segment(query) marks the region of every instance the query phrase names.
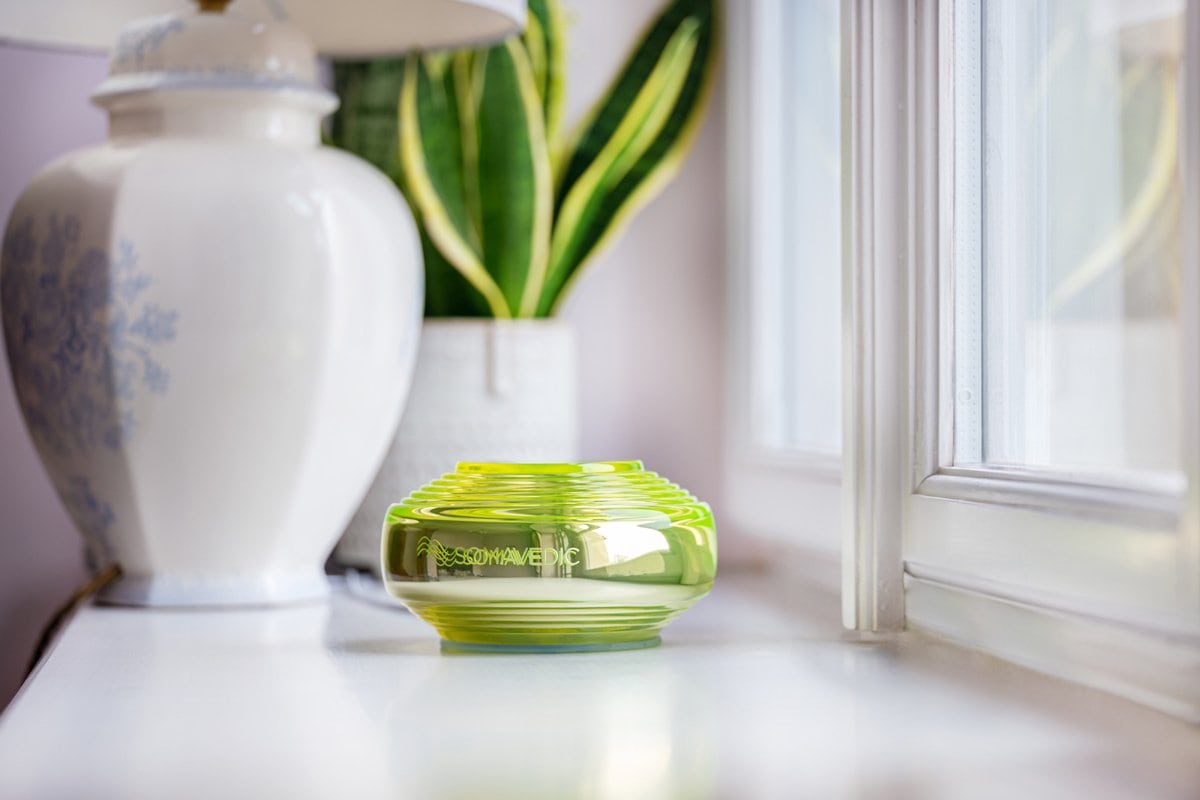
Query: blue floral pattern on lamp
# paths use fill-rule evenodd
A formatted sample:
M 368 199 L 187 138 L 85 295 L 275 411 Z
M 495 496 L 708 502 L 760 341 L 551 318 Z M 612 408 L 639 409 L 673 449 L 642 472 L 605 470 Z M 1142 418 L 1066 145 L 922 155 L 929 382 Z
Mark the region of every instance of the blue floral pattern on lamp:
M 184 30 L 185 26 L 183 19 L 169 16 L 160 21 L 135 27 L 121 32 L 114 50 L 113 61 L 117 66 L 132 64 L 142 66 L 148 57 L 158 52 L 164 40 L 170 35 Z
M 76 475 L 69 478 L 66 490 L 61 493 L 62 499 L 72 517 L 83 532 L 98 545 L 101 563 L 111 562 L 113 558 L 113 550 L 109 537 L 109 530 L 117 519 L 110 505 L 95 494 L 89 480 L 83 476 Z
M 158 349 L 175 338 L 179 314 L 146 299 L 152 279 L 139 269 L 137 253 L 128 241 L 119 241 L 115 255 L 84 244 L 78 216 L 50 214 L 41 225 L 29 218 L 10 226 L 4 245 L 4 269 L 0 279 L 0 305 L 3 309 L 4 333 L 15 387 L 27 425 L 38 444 L 58 456 L 85 456 L 100 448 L 118 450 L 136 431 L 137 421 L 130 407 L 141 391 L 163 396 L 170 387 L 170 373 L 159 361 Z

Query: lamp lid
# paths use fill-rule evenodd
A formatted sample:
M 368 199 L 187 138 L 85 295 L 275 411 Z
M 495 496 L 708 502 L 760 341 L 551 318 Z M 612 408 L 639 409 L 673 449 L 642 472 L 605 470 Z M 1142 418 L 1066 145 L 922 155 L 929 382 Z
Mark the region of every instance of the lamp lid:
M 328 94 L 319 84 L 315 50 L 303 33 L 288 23 L 262 21 L 231 11 L 225 12 L 190 12 L 142 19 L 130 23 L 123 29 L 111 54 L 109 75 L 92 96 L 102 106 L 113 98 L 146 91 L 177 89 L 210 89 L 297 90 L 324 96 Z M 328 110 L 334 107 L 331 99 Z

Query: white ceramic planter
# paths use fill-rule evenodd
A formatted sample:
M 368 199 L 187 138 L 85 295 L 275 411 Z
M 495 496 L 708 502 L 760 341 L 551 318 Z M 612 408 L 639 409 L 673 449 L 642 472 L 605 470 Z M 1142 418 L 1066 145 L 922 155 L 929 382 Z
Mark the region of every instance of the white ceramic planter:
M 212 14 L 164 18 L 129 29 L 113 57 L 112 75 L 96 95 L 111 117 L 110 142 L 53 163 L 34 180 L 14 207 L 6 235 L 0 279 L 4 329 L 13 380 L 32 438 L 57 490 L 100 562 L 117 561 L 125 577 L 106 592 L 110 601 L 152 605 L 279 603 L 320 596 L 326 591 L 322 565 L 374 475 L 397 423 L 415 357 L 422 293 L 419 247 L 410 214 L 390 181 L 360 160 L 318 145 L 318 123 L 337 100 L 316 85 L 312 48 L 289 28 Z
M 577 387 L 573 332 L 566 323 L 550 320 L 433 319 L 425 321 L 413 384 L 398 431 L 376 479 L 334 553 L 338 563 L 379 572 L 382 524 L 387 508 L 432 479 L 452 470 L 458 461 L 568 462 L 578 460 Z

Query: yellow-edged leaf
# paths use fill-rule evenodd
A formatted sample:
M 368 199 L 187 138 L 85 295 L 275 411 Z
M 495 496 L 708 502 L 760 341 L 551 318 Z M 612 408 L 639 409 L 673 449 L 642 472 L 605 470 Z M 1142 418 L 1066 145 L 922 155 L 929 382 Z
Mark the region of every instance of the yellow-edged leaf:
M 482 90 L 478 109 L 479 153 L 478 161 L 483 262 L 517 316 L 534 314 L 545 274 L 553 210 L 553 192 L 541 105 L 526 52 L 516 39 L 512 39 L 489 50 L 486 65 L 481 74 Z
M 429 172 L 419 112 L 418 93 L 420 63 L 418 57 L 410 55 L 400 99 L 400 149 L 401 159 L 412 201 L 419 210 L 428 236 L 442 254 L 485 299 L 494 317 L 507 319 L 512 315 L 502 292 L 484 267 L 479 256 L 467 239 L 464 220 L 453 219 Z
M 574 269 L 595 247 L 585 240 L 598 215 L 605 214 L 605 196 L 626 177 L 660 135 L 674 111 L 687 79 L 698 46 L 699 24 L 690 18 L 683 21 L 667 43 L 660 58 L 600 153 L 574 184 L 563 200 L 556 221 L 550 252 L 549 285 L 555 291 L 566 283 Z M 539 309 L 547 313 L 553 300 L 544 294 Z M 611 212 L 603 223 L 610 225 L 616 214 Z
M 483 53 L 477 59 L 473 51 L 458 51 L 454 56 L 451 67 L 455 90 L 461 145 L 464 198 L 472 244 L 477 252 L 482 252 L 481 231 L 482 231 L 478 163 L 479 156 L 478 101 L 481 87 L 476 84 L 475 62 L 487 57 Z

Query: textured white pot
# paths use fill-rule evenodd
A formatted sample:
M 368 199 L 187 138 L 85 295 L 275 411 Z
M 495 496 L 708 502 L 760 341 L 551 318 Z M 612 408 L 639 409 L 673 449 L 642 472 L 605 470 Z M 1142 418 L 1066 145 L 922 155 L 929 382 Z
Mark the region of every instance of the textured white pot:
M 430 319 L 424 324 L 414 381 L 398 431 L 376 479 L 334 553 L 338 563 L 380 572 L 381 528 L 387 508 L 427 482 L 453 469 L 457 461 L 566 462 L 578 460 L 577 385 L 573 331 L 566 323 L 553 320 L 518 320 Z
M 101 562 L 116 561 L 125 575 L 105 596 L 114 602 L 154 605 L 270 603 L 312 598 L 327 591 L 322 565 L 377 470 L 399 416 L 415 357 L 422 295 L 419 246 L 408 209 L 389 181 L 362 161 L 318 145 L 318 121 L 337 101 L 316 84 L 312 48 L 293 30 L 224 13 L 160 18 L 127 30 L 113 57 L 112 74 L 95 97 L 110 113 L 110 142 L 53 163 L 32 182 L 14 207 L 6 235 L 0 277 L 4 330 L 14 385 L 34 443 L 59 494 Z

